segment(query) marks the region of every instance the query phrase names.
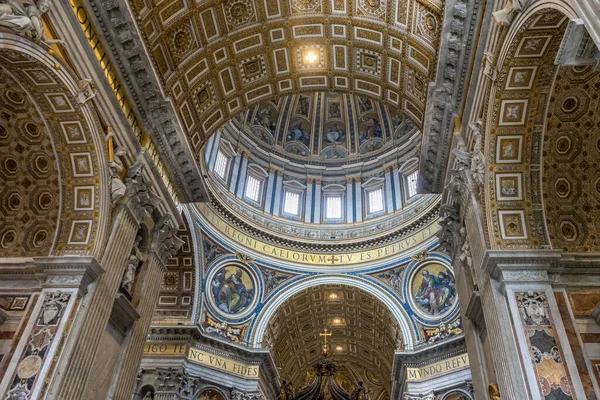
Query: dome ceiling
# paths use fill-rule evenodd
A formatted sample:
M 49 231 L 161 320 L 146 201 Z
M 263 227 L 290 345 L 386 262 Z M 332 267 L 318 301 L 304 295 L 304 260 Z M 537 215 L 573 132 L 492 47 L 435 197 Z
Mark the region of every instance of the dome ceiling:
M 308 373 L 312 372 L 312 367 L 321 357 L 320 349 L 322 344 L 322 339 L 319 335 L 325 328 L 334 335 L 328 339 L 332 360 L 338 368 L 338 380 L 350 390 L 361 379 L 371 391 L 371 398 L 376 399 L 385 392 L 390 393 L 391 373 L 395 350 L 400 346 L 401 338 L 400 328 L 385 305 L 371 295 L 356 288 L 340 285 L 323 285 L 308 289 L 292 297 L 282 304 L 269 323 L 267 340 L 273 347 L 274 358 L 282 379 L 291 381 L 295 390 L 304 385 Z
M 440 36 L 443 2 L 438 0 L 415 1 L 389 0 L 366 1 L 362 0 L 343 1 L 305 0 L 271 1 L 234 0 L 212 1 L 168 0 L 160 1 L 130 0 L 139 27 L 165 91 L 172 99 L 193 148 L 197 153 L 213 132 L 244 109 L 269 99 L 314 91 L 337 91 L 362 95 L 400 109 L 421 128 L 424 115 L 428 84 L 434 76 Z M 356 149 L 349 148 L 348 153 L 359 152 L 358 138 L 354 138 Z M 307 151 L 303 147 L 290 144 L 294 151 Z M 340 133 L 330 133 L 330 138 Z
M 338 93 L 315 92 L 287 96 L 263 102 L 238 115 L 235 121 L 239 129 L 243 129 L 264 148 L 286 158 L 298 159 L 298 161 L 324 162 L 328 164 L 375 157 L 394 146 L 396 142 L 409 137 L 417 131 L 415 123 L 398 112 L 391 112 L 386 105 L 361 95 L 350 95 Z

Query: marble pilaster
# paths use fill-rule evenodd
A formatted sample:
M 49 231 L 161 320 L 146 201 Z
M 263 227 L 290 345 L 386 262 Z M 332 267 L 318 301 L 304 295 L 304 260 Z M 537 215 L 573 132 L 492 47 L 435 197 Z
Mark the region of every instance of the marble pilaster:
M 144 294 L 138 300 L 135 305 L 136 310 L 141 317 L 134 323 L 127 340 L 127 344 L 121 359 L 118 376 L 112 399 L 116 400 L 118 399 L 129 400 L 136 378 L 139 364 L 142 357 L 145 340 L 152 318 L 155 306 L 157 302 L 166 267 L 163 261 L 157 253 L 152 252 L 148 260 L 142 268 L 144 276 L 140 276 L 139 278 L 143 284 L 139 293 Z
M 122 279 L 127 259 L 131 253 L 137 231 L 139 227 L 133 214 L 126 205 L 122 205 L 116 212 L 111 234 L 101 261 L 105 273 L 82 302 L 81 309 L 76 319 L 73 330 L 67 339 L 62 358 L 57 374 L 57 378 L 53 381 L 48 394 L 48 399 L 75 400 L 80 399 L 90 375 L 93 366 L 96 353 L 101 350 L 98 346 L 112 311 L 114 299 Z

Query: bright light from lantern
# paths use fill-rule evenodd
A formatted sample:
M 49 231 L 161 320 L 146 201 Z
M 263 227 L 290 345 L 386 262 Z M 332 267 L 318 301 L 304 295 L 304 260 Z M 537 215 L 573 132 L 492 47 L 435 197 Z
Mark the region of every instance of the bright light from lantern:
M 306 56 L 306 59 L 308 63 L 315 63 L 317 59 L 317 55 L 313 52 L 308 52 Z
M 337 298 L 337 294 L 336 293 L 332 293 L 329 295 L 330 299 L 335 299 Z
M 343 347 L 341 346 L 336 346 L 336 351 L 342 351 L 343 349 Z
M 341 320 L 338 318 L 336 318 L 332 321 L 337 324 L 341 323 Z

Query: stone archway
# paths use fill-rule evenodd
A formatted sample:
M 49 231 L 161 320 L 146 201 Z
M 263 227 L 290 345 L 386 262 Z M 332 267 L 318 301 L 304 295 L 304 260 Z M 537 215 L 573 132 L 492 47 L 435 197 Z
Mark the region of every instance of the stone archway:
M 11 190 L 4 193 L 3 209 L 9 219 L 0 237 L 15 236 L 14 245 L 19 244 L 28 250 L 21 255 L 98 255 L 106 236 L 109 219 L 109 200 L 104 189 L 108 184 L 104 151 L 104 141 L 99 130 L 100 123 L 90 105 L 83 103 L 74 73 L 68 67 L 37 45 L 12 34 L 1 33 L 0 38 L 0 57 L 3 63 L 2 72 L 4 78 L 12 83 L 12 87 L 5 87 L 7 108 L 13 102 L 12 112 L 5 115 L 4 122 L 5 140 L 18 147 L 14 140 L 35 141 L 40 147 L 40 152 L 19 160 L 8 154 L 4 160 L 19 171 L 20 181 Z M 59 209 L 54 222 L 46 226 L 42 221 L 48 219 L 48 211 L 53 208 Z M 43 183 L 54 169 L 53 190 Z M 30 199 L 27 204 L 17 200 L 17 196 Z M 23 106 L 18 105 L 20 98 Z
M 302 279 L 291 285 L 273 297 L 263 308 L 253 323 L 249 341 L 253 347 L 260 347 L 261 345 L 270 320 L 282 304 L 287 300 L 296 294 L 308 288 L 329 284 L 342 284 L 360 289 L 368 293 L 384 304 L 388 309 L 397 322 L 402 334 L 405 348 L 410 350 L 414 347 L 416 340 L 416 334 L 404 309 L 400 304 L 397 299 L 385 291 L 380 287 L 365 279 L 356 276 L 348 275 L 338 275 L 330 274 L 314 276 Z

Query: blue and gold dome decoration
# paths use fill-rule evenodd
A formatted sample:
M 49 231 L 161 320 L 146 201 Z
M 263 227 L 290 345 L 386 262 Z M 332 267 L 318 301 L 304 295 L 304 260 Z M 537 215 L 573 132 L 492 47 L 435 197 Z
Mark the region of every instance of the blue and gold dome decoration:
M 263 102 L 238 116 L 237 122 L 255 136 L 260 143 L 276 152 L 280 152 L 282 156 L 324 162 L 354 160 L 375 157 L 393 146 L 395 142 L 413 134 L 417 129 L 414 123 L 399 112 L 389 109 L 388 106 L 364 96 L 327 92 L 316 92 L 303 94 L 291 95 Z

